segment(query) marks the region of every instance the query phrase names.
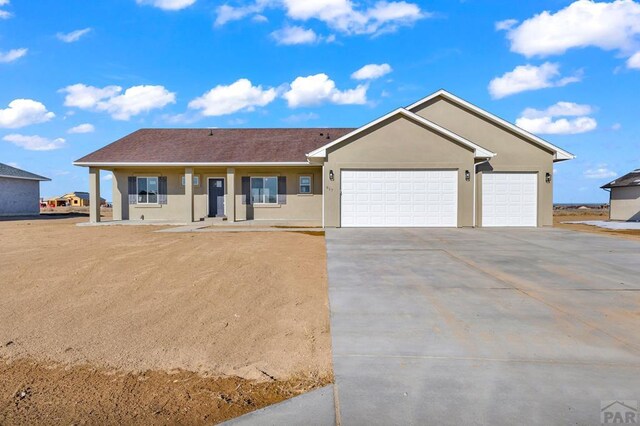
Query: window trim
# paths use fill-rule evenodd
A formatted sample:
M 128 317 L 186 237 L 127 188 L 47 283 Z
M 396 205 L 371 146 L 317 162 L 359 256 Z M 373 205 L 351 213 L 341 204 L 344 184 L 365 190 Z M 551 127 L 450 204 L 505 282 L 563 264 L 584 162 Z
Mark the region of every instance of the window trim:
M 298 195 L 304 195 L 308 196 L 309 195 L 313 195 L 313 175 L 308 175 L 304 174 L 306 175 L 299 175 L 298 184 Z M 308 187 L 309 185 L 309 192 L 303 192 L 301 191 L 302 183 L 302 179 L 304 178 L 309 178 L 309 182 Z
M 267 175 L 263 176 L 250 176 L 250 194 L 251 204 L 257 206 L 279 206 L 278 199 L 278 182 L 279 176 L 275 175 Z M 276 201 L 272 203 L 264 202 L 255 202 L 253 198 L 253 179 L 274 179 L 276 182 Z
M 192 175 L 193 177 L 193 186 L 195 187 L 199 187 L 200 185 L 200 175 Z M 187 176 L 183 175 L 181 177 L 181 182 L 182 186 L 185 186 L 186 181 L 186 177 Z
M 160 184 L 159 180 L 160 176 L 136 176 L 136 197 L 137 203 L 135 204 L 142 205 L 148 205 L 152 206 L 156 205 L 160 205 L 158 201 L 159 194 Z M 139 179 L 142 179 L 140 178 L 149 179 L 156 179 L 157 183 L 156 202 L 149 202 L 148 195 L 148 191 L 147 194 L 147 202 L 143 202 L 139 201 Z

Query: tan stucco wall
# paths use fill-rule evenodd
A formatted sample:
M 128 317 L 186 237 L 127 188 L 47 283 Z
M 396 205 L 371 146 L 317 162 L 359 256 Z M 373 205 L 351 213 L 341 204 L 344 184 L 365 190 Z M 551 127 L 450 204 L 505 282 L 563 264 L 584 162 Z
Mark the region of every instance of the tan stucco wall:
M 321 166 L 293 168 L 235 168 L 235 220 L 253 219 L 288 220 L 300 220 L 321 221 L 322 201 Z M 185 222 L 189 219 L 188 202 L 182 182 L 182 177 L 185 172 L 183 168 L 113 169 L 113 220 L 139 220 L 143 215 L 145 220 L 159 220 Z M 242 176 L 287 176 L 287 204 L 272 207 L 247 206 L 242 204 Z M 154 205 L 128 204 L 128 176 L 166 176 L 168 189 L 167 205 Z M 225 178 L 225 208 L 227 217 L 231 217 L 230 212 L 226 210 L 230 205 L 229 201 L 228 168 L 199 168 L 195 167 L 192 172 L 200 178 L 200 185 L 193 188 L 193 215 L 196 222 L 208 216 L 208 178 Z M 298 179 L 299 175 L 311 175 L 313 179 L 313 195 L 298 195 Z
M 340 194 L 341 170 L 346 169 L 417 169 L 458 170 L 458 227 L 473 226 L 473 179 L 474 155 L 471 149 L 446 138 L 435 132 L 405 117 L 395 116 L 360 134 L 355 138 L 346 141 L 327 150 L 327 158 L 324 169 L 325 177 L 325 227 L 340 227 Z M 473 178 L 467 183 L 464 176 L 466 170 L 471 172 Z M 330 181 L 329 174 L 332 169 L 334 174 L 334 181 Z
M 633 221 L 640 221 L 640 187 L 624 187 L 620 188 L 612 188 L 610 196 L 610 217 L 612 220 Z
M 482 173 L 491 171 L 498 172 L 536 172 L 538 176 L 538 226 L 553 226 L 553 184 L 544 182 L 546 173 L 553 174 L 553 153 L 490 121 L 445 99 L 438 97 L 412 111 L 497 154 L 489 162 L 479 166 L 476 181 L 477 188 L 476 207 L 477 225 L 482 226 Z
M 310 167 L 288 168 L 243 168 L 237 167 L 235 175 L 236 199 L 235 205 L 236 211 L 236 220 L 290 220 L 321 221 L 322 217 L 322 168 L 318 166 L 308 166 Z M 248 205 L 243 204 L 242 195 L 242 176 L 256 177 L 287 176 L 287 193 L 286 204 L 271 206 Z M 299 195 L 299 179 L 301 175 L 312 176 L 312 182 L 313 190 L 311 195 Z

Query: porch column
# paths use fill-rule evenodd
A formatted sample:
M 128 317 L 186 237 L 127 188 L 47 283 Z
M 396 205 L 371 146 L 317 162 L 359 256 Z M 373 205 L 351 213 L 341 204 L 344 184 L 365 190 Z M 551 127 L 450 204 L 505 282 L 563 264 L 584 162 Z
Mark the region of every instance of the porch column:
M 228 222 L 235 222 L 235 168 L 227 168 L 227 174 L 226 183 L 227 187 L 226 208 L 226 214 Z
M 100 169 L 91 167 L 89 169 L 89 185 L 90 201 L 89 205 L 90 215 L 90 223 L 97 223 L 101 221 L 100 212 L 100 199 L 101 201 L 100 192 Z
M 193 175 L 194 173 L 193 168 L 185 168 L 185 204 L 186 202 L 185 211 L 185 219 L 188 223 L 192 223 L 194 219 L 193 194 Z

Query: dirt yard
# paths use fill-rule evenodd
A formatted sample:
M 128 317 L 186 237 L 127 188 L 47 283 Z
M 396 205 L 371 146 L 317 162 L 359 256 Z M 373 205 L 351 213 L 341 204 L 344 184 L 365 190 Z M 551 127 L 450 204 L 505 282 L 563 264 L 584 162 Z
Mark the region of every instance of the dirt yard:
M 610 230 L 589 225 L 561 223 L 564 222 L 575 221 L 608 220 L 609 214 L 608 210 L 604 209 L 571 209 L 567 210 L 554 210 L 554 226 L 557 227 L 577 231 L 593 233 L 636 240 L 640 240 L 640 230 Z
M 27 423 L 136 423 L 140 424 L 215 423 L 270 404 L 332 381 L 324 237 L 297 233 L 222 233 L 172 234 L 154 233 L 156 226 L 75 227 L 75 223 L 86 218 L 53 218 L 40 220 L 0 221 L 0 378 L 0 424 Z

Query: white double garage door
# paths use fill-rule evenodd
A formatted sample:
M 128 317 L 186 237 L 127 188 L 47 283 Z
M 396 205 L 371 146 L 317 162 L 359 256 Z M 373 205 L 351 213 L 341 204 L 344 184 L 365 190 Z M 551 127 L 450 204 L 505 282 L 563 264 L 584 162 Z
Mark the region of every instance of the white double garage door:
M 454 170 L 342 170 L 341 175 L 341 227 L 456 227 L 458 215 L 458 172 Z M 537 218 L 537 182 L 535 173 L 488 173 L 483 175 L 482 192 L 483 226 L 536 226 Z

